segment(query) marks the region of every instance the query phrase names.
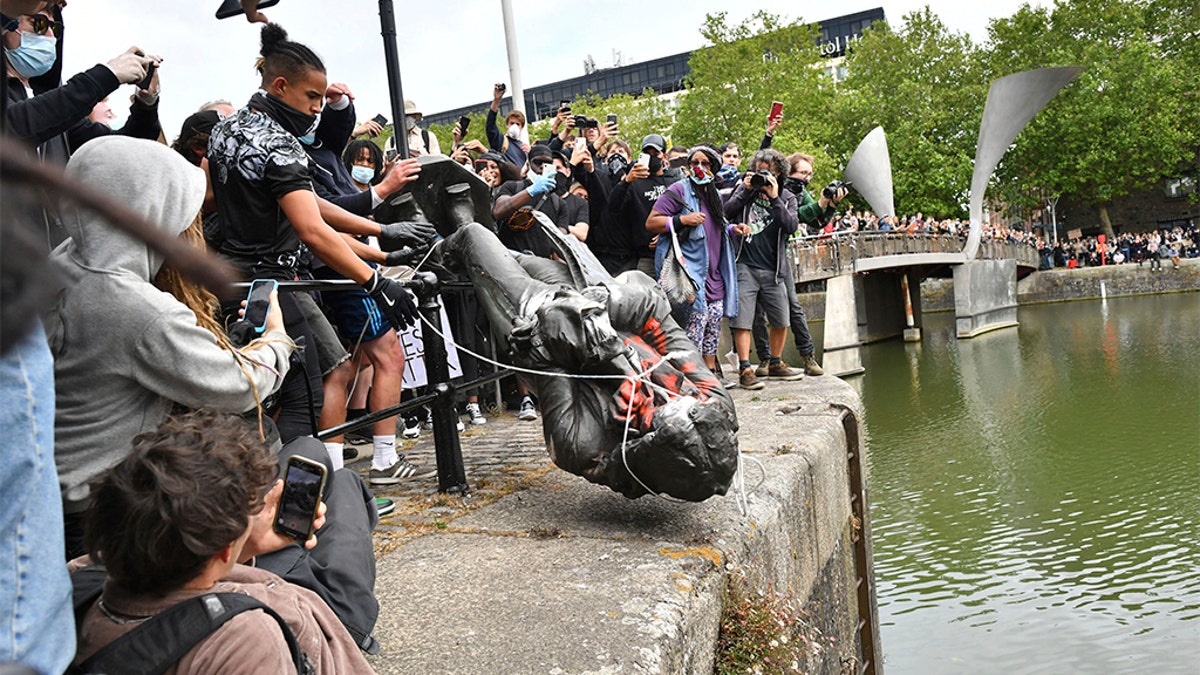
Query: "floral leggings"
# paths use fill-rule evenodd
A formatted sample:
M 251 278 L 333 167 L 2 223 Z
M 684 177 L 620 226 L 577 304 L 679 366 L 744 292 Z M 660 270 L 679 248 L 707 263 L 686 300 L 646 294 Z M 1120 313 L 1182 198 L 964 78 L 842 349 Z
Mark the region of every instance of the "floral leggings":
M 709 300 L 704 311 L 690 310 L 685 331 L 690 340 L 698 347 L 702 356 L 716 356 L 718 352 L 723 316 L 723 300 Z

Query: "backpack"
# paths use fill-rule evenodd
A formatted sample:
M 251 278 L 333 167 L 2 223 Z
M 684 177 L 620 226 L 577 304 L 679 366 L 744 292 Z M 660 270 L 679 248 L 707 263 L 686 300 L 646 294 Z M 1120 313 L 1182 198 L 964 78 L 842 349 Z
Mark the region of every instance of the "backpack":
M 100 649 L 82 664 L 69 666 L 66 675 L 80 675 L 90 673 L 127 673 L 133 675 L 157 675 L 164 672 L 218 628 L 242 612 L 255 609 L 261 610 L 277 622 L 282 632 L 297 672 L 302 675 L 310 675 L 316 671 L 308 658 L 301 650 L 291 629 L 277 613 L 258 600 L 240 593 L 207 593 L 181 602 L 146 620 L 134 629 Z M 84 616 L 101 594 L 107 571 L 102 565 L 91 565 L 72 573 L 73 599 L 77 631 L 81 629 Z

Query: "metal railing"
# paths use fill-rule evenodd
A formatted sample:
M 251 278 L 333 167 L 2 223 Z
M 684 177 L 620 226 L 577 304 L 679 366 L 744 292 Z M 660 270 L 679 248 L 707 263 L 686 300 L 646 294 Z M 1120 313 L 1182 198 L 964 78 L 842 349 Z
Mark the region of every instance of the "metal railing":
M 965 244 L 966 236 L 949 234 L 910 234 L 898 232 L 843 232 L 793 238 L 788 243 L 788 256 L 792 265 L 794 278 L 797 283 L 826 279 L 847 272 L 853 272 L 858 260 L 894 255 L 944 253 L 951 254 L 960 252 Z M 1037 250 L 1028 244 L 986 238 L 981 241 L 978 259 L 1016 259 L 1019 265 L 1037 267 Z
M 434 440 L 439 492 L 464 495 L 469 492 L 457 426 L 459 417 L 455 408 L 457 390 L 468 390 L 490 384 L 512 374 L 511 370 L 501 368 L 470 381 L 455 384 L 450 377 L 448 357 L 444 343 L 433 331 L 425 329 L 423 333 L 424 355 L 427 377 L 426 393 L 380 411 L 374 411 L 350 421 L 317 431 L 316 438 L 323 440 L 371 425 L 378 421 L 398 416 L 422 406 L 429 406 L 432 412 Z M 417 295 L 421 319 L 426 326 L 441 326 L 438 294 L 443 289 L 471 288 L 470 284 L 442 284 L 432 272 L 421 272 L 410 279 L 397 281 Z M 353 280 L 325 280 L 279 281 L 279 292 L 344 291 L 359 287 Z M 246 282 L 231 285 L 240 290 L 247 290 L 250 284 Z

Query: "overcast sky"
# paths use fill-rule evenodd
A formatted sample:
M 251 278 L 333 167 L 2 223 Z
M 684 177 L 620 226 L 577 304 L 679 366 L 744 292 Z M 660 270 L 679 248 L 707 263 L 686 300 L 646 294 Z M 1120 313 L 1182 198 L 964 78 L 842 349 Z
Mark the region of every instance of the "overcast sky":
M 761 9 L 790 18 L 818 21 L 882 6 L 889 24 L 898 25 L 904 15 L 929 4 L 951 30 L 968 33 L 977 43 L 985 40 L 988 18 L 1011 15 L 1024 0 L 963 1 L 959 0 L 846 0 L 839 2 L 760 0 L 754 2 L 609 0 L 602 2 L 512 0 L 524 87 L 528 88 L 583 74 L 583 60 L 590 54 L 600 68 L 612 65 L 614 49 L 630 63 L 691 50 L 704 45 L 699 30 L 706 13 L 726 11 L 732 24 Z M 222 97 L 241 107 L 260 83 L 252 67 L 259 48 L 259 24 L 251 25 L 242 18 L 215 20 L 219 0 L 72 0 L 64 12 L 67 25 L 65 77 L 111 58 L 133 45 L 163 57 L 161 118 L 169 141 L 177 135 L 183 119 L 204 102 Z M 428 114 L 490 99 L 492 83 L 509 80 L 500 0 L 448 0 L 429 2 L 396 0 L 397 36 L 404 94 Z M 312 47 L 325 61 L 330 81 L 345 82 L 355 94 L 359 120 L 381 113 L 391 119 L 377 2 L 370 0 L 283 0 L 263 13 L 289 31 L 290 38 Z M 132 89 L 126 86 L 109 99 L 115 112 L 124 119 Z M 1044 5 L 1046 0 L 1032 0 L 1030 4 Z

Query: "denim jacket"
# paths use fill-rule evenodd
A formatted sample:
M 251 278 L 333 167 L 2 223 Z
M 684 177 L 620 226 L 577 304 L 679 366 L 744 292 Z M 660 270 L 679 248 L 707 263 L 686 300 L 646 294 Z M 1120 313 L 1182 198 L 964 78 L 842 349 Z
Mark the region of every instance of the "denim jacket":
M 684 268 L 689 277 L 698 285 L 699 291 L 692 309 L 697 312 L 703 312 L 707 306 L 705 286 L 709 261 L 706 240 L 707 233 L 703 225 L 676 228 L 676 234 L 684 260 Z M 724 282 L 725 292 L 723 314 L 729 318 L 737 317 L 737 276 L 731 238 L 726 227 L 722 234 L 721 259 L 719 267 Z M 700 212 L 699 201 L 690 179 L 679 180 L 685 198 L 679 213 L 665 214 L 672 216 Z M 656 275 L 661 274 L 662 266 L 671 248 L 672 239 L 668 231 L 659 236 L 655 256 Z M 675 196 L 673 190 L 666 193 Z

